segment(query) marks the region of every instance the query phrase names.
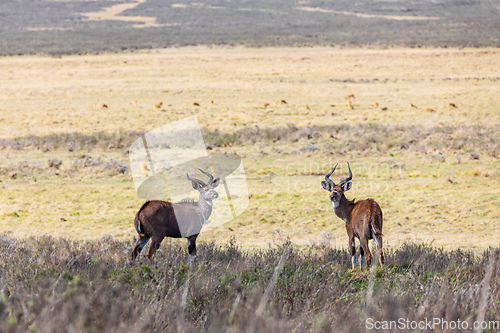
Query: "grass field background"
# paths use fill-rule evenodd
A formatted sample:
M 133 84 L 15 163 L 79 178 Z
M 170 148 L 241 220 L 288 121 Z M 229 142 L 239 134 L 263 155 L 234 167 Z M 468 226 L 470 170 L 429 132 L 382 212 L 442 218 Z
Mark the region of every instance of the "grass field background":
M 268 48 L 264 49 L 196 47 L 117 54 L 52 57 L 29 56 L 0 58 L 0 201 L 0 232 L 19 237 L 50 235 L 81 239 L 100 239 L 106 235 L 129 241 L 136 234 L 132 227 L 133 217 L 143 201 L 136 195 L 130 175 L 117 172 L 110 160 L 128 163 L 128 145 L 142 133 L 186 116 L 197 115 L 207 142 L 213 145 L 215 152 L 234 152 L 241 156 L 246 169 L 251 204 L 243 215 L 218 229 L 202 233 L 200 240 L 226 242 L 233 236 L 244 247 L 271 247 L 281 244 L 288 238 L 296 245 L 345 247 L 347 241 L 343 222 L 335 216 L 320 181 L 335 163 L 340 163 L 338 178 L 345 176 L 347 160 L 351 163 L 355 184 L 347 196 L 361 199 L 372 196 L 379 202 L 384 213 L 385 246 L 394 247 L 408 240 L 430 243 L 447 248 L 483 249 L 499 242 L 500 116 L 500 77 L 498 49 L 412 49 Z M 48 167 L 49 158 L 61 159 L 63 163 L 59 170 Z M 86 154 L 95 162 L 92 167 L 78 162 Z M 305 153 L 299 149 L 314 143 L 320 150 Z M 347 108 L 345 97 L 354 93 L 353 109 Z M 471 152 L 479 153 L 479 161 L 469 158 Z

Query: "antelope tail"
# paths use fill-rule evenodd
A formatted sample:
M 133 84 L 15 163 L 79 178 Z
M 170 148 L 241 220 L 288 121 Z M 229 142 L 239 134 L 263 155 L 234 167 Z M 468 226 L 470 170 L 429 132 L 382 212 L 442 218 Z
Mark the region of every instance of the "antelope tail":
M 374 233 L 378 235 L 383 236 L 382 232 L 380 229 L 380 224 L 382 221 L 382 213 L 380 208 L 378 204 L 373 199 L 369 199 L 371 204 L 371 206 L 370 225 Z
M 149 201 L 145 202 L 138 212 L 135 217 L 134 223 L 137 231 L 138 231 L 139 234 L 144 234 L 144 231 L 142 226 L 141 225 L 140 214 L 144 208 L 148 205 Z

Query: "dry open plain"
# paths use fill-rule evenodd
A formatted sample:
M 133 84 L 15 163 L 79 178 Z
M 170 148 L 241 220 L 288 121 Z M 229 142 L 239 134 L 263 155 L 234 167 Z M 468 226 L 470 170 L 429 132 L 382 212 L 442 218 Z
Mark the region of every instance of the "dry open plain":
M 128 240 L 137 235 L 132 227 L 133 216 L 143 202 L 135 193 L 130 175 L 120 173 L 107 163 L 113 158 L 128 164 L 127 146 L 141 133 L 186 116 L 197 115 L 207 140 L 217 151 L 235 152 L 242 157 L 246 169 L 250 199 L 248 210 L 235 220 L 201 235 L 200 240 L 226 242 L 232 236 L 245 247 L 267 247 L 282 243 L 288 238 L 297 245 L 345 247 L 347 240 L 343 222 L 334 215 L 327 193 L 320 186 L 321 177 L 337 162 L 341 163 L 339 177 L 346 175 L 345 161 L 350 161 L 354 174 L 354 184 L 348 198 L 375 197 L 384 211 L 384 246 L 395 247 L 408 240 L 430 243 L 448 249 L 463 248 L 480 250 L 498 244 L 500 215 L 500 138 L 500 51 L 496 49 L 402 49 L 278 48 L 260 49 L 199 47 L 121 54 L 66 56 L 58 58 L 29 56 L 0 58 L 0 232 L 22 237 L 45 234 L 80 239 L 99 239 L 106 235 Z M 60 170 L 48 167 L 50 157 L 63 160 Z M 80 160 L 87 154 L 96 163 L 92 166 Z M 300 151 L 307 144 L 314 144 L 320 150 Z M 352 109 L 347 106 L 345 96 L 353 93 Z M 478 153 L 480 159 L 471 159 L 470 152 Z

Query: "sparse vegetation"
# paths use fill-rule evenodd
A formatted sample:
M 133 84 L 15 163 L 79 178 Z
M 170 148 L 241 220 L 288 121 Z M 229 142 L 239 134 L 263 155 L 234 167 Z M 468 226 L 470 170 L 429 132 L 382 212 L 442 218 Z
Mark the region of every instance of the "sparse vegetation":
M 417 322 L 426 318 L 441 318 L 450 322 L 458 318 L 471 324 L 482 314 L 480 309 L 485 308 L 484 321 L 498 321 L 500 290 L 500 249 L 491 247 L 481 254 L 458 250 L 450 251 L 409 243 L 385 253 L 387 266 L 375 266 L 371 271 L 349 270 L 350 257 L 346 251 L 328 247 L 301 250 L 287 243 L 273 249 L 254 251 L 243 250 L 233 241 L 225 245 L 210 243 L 199 243 L 200 264 L 194 272 L 189 271 L 184 243 L 163 243 L 152 267 L 146 259 L 130 264 L 128 256 L 133 243 L 119 241 L 107 236 L 96 242 L 71 241 L 49 237 L 30 238 L 22 240 L 1 236 L 0 241 L 0 331 L 62 332 L 71 327 L 77 331 L 107 331 L 125 330 L 133 332 L 148 331 L 190 332 L 199 330 L 229 332 L 241 331 L 260 332 L 288 332 L 294 328 L 300 331 L 364 331 L 367 317 L 376 320 L 396 320 L 402 318 Z M 282 269 L 267 302 L 261 303 L 282 254 L 286 253 Z M 488 297 L 481 298 L 485 290 L 489 290 Z M 436 332 L 453 332 L 449 328 Z
M 330 142 L 329 147 L 341 148 L 341 144 L 335 144 L 330 141 L 340 141 L 344 142 L 350 139 L 352 151 L 361 153 L 368 151 L 385 155 L 386 151 L 392 148 L 404 150 L 426 152 L 442 150 L 457 154 L 479 149 L 491 157 L 500 156 L 500 139 L 493 134 L 500 131 L 500 127 L 495 124 L 489 127 L 461 125 L 457 126 L 441 126 L 429 127 L 409 125 L 390 125 L 374 123 L 361 123 L 357 124 L 348 124 L 299 127 L 295 126 L 287 127 L 282 126 L 259 129 L 246 128 L 238 130 L 232 133 L 226 133 L 219 130 L 203 130 L 203 137 L 205 142 L 215 147 L 230 147 L 250 145 L 260 142 L 266 142 L 273 145 L 288 145 L 300 141 L 311 140 L 321 142 Z M 122 130 L 118 133 L 106 133 L 102 132 L 91 135 L 76 133 L 55 134 L 44 137 L 33 136 L 10 139 L 0 139 L 0 149 L 6 149 L 16 151 L 27 150 L 55 151 L 96 150 L 120 151 L 127 155 L 128 148 L 135 139 L 144 134 L 143 132 Z

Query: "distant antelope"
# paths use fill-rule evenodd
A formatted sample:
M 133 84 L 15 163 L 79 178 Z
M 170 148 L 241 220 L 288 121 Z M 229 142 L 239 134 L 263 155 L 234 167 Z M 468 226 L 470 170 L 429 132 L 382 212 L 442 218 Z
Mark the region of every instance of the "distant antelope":
M 372 255 L 369 248 L 368 241 L 373 239 L 377 247 L 380 264 L 383 265 L 384 259 L 382 248 L 382 234 L 383 218 L 381 209 L 377 202 L 371 198 L 355 202 L 355 200 L 348 200 L 343 193 L 346 192 L 352 187 L 352 173 L 348 162 L 349 176 L 337 185 L 329 178 L 335 170 L 338 164 L 334 167 L 332 171 L 325 176 L 325 180 L 321 182 L 322 187 L 331 193 L 330 198 L 336 215 L 344 221 L 349 239 L 349 243 L 351 255 L 352 268 L 356 268 L 356 257 L 355 238 L 358 238 L 360 245 L 359 249 L 360 253 L 360 269 L 362 266 L 363 258 L 366 252 L 366 265 L 368 269 L 371 263 Z
M 93 104 L 92 107 L 95 108 L 107 108 L 109 107 L 105 104 Z
M 453 108 L 457 108 L 456 104 L 452 103 L 448 103 L 449 106 Z
M 310 108 L 307 104 L 305 106 L 304 104 L 304 108 L 307 110 L 310 110 Z
M 200 169 L 200 171 L 210 178 L 207 184 L 198 179 L 192 178 L 187 174 L 187 179 L 192 182 L 192 187 L 199 192 L 199 198 L 198 202 L 190 201 L 182 201 L 178 203 L 156 200 L 152 201 L 148 201 L 140 208 L 135 217 L 134 222 L 135 228 L 139 235 L 139 239 L 131 252 L 131 259 L 134 260 L 151 238 L 151 244 L 147 256 L 152 263 L 156 252 L 165 237 L 178 238 L 187 238 L 188 244 L 189 259 L 191 267 L 195 266 L 196 262 L 196 240 L 203 226 L 209 218 L 212 212 L 213 200 L 218 198 L 218 194 L 214 189 L 219 185 L 220 179 L 218 178 L 214 179 L 214 176 Z
M 195 106 L 199 107 L 201 105 L 199 103 L 195 102 L 193 102 L 193 106 L 194 106 L 197 107 Z
M 154 105 L 155 108 L 161 108 L 163 103 L 160 101 L 159 103 L 155 104 Z
M 353 105 L 350 99 L 348 99 L 347 102 L 347 107 L 350 109 L 354 109 Z
M 130 104 L 133 105 L 137 105 L 137 100 L 133 99 L 135 100 L 132 100 Z
M 432 108 L 429 107 L 425 109 L 425 111 L 430 112 L 437 112 Z
M 376 101 L 373 105 L 374 107 L 378 107 L 379 105 L 378 101 L 377 103 Z
M 148 173 L 149 169 L 148 168 L 147 163 L 143 162 L 141 165 L 141 172 L 146 178 L 148 177 Z
M 266 108 L 270 106 L 270 103 L 264 103 L 264 108 Z
M 417 106 L 416 106 L 412 103 L 411 102 L 408 104 L 409 108 L 417 108 Z
M 348 100 L 352 98 L 355 98 L 355 94 L 353 93 L 346 95 L 345 99 Z
M 280 102 L 282 104 L 289 104 L 283 99 L 281 99 Z

